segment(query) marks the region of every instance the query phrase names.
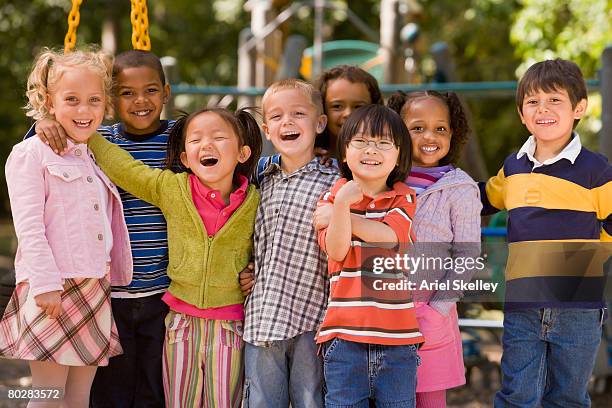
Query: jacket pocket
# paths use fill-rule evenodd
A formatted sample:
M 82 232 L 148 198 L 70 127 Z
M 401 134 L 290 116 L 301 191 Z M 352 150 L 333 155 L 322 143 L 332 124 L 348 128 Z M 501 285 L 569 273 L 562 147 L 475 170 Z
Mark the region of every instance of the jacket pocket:
M 82 177 L 82 173 L 79 166 L 54 164 L 47 165 L 47 169 L 50 175 L 54 176 L 61 180 L 65 182 L 72 182 Z

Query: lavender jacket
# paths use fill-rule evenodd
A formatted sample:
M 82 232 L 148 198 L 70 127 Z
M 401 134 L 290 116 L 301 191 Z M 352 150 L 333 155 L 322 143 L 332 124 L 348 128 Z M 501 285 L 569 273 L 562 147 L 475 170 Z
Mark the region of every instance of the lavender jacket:
M 481 236 L 480 221 L 480 214 L 482 206 L 478 186 L 470 176 L 460 169 L 453 169 L 440 178 L 437 182 L 430 186 L 417 197 L 417 205 L 414 220 L 414 226 L 417 242 L 417 248 L 422 245 L 431 247 L 435 256 L 472 257 L 479 257 Z M 430 305 L 445 316 L 455 302 L 461 297 L 462 292 L 434 292 L 428 300 Z M 453 279 L 457 277 L 454 271 L 439 270 L 428 276 L 416 276 L 419 280 L 425 278 L 430 282 L 437 280 Z M 469 281 L 472 275 L 464 275 L 460 278 Z M 446 246 L 434 243 L 449 243 L 456 244 Z
M 105 210 L 99 203 L 98 187 L 93 177 L 99 177 L 110 191 L 109 198 L 112 208 L 111 224 L 113 243 L 111 254 L 110 278 L 113 285 L 128 285 L 132 277 L 132 259 L 128 233 L 119 194 L 116 188 L 95 164 L 86 145 L 68 142 L 69 151 L 63 156 L 58 156 L 37 137 L 32 137 L 14 146 L 5 168 L 14 226 L 18 240 L 18 247 L 15 260 L 16 282 L 28 281 L 32 295 L 63 289 L 63 280 L 67 278 L 103 278 L 107 272 L 106 254 L 103 219 Z

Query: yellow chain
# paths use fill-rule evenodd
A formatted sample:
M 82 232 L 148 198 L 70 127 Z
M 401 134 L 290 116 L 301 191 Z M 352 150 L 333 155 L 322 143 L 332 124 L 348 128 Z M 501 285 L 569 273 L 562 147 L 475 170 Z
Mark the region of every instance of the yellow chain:
M 151 49 L 148 26 L 147 4 L 146 0 L 131 0 L 131 12 L 130 16 L 132 24 L 132 44 L 134 49 L 139 50 L 145 50 L 147 51 Z
M 68 31 L 65 37 L 64 44 L 65 44 L 64 53 L 68 53 L 75 47 L 76 43 L 76 31 L 79 25 L 80 19 L 79 7 L 82 3 L 82 0 L 72 0 L 72 7 L 68 17 Z

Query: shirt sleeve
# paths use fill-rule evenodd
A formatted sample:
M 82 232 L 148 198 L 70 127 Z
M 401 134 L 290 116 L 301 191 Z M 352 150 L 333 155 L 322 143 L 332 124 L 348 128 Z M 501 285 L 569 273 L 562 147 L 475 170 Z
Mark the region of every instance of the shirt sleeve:
M 453 258 L 475 259 L 480 256 L 481 248 L 481 219 L 480 215 L 482 206 L 478 191 L 474 185 L 464 185 L 455 187 L 449 197 L 451 226 L 453 233 L 453 240 L 451 249 Z M 446 316 L 455 302 L 463 296 L 463 292 L 446 290 L 434 292 L 429 302 L 430 306 L 442 314 Z M 477 268 L 468 268 L 465 272 L 459 273 L 454 270 L 447 270 L 440 281 L 462 281 L 469 284 Z
M 602 242 L 612 242 L 612 166 L 608 165 L 597 183 L 599 187 L 595 187 L 593 190 L 597 211 L 597 216 L 601 223 L 601 229 L 600 238 Z
M 416 198 L 413 192 L 408 194 L 396 196 L 391 208 L 387 213 L 383 219 L 382 222 L 391 227 L 397 236 L 398 244 L 412 243 L 415 242 L 413 227 L 413 219 L 416 208 Z
M 63 289 L 61 275 L 46 236 L 45 215 L 45 180 L 44 169 L 41 163 L 41 158 L 34 152 L 26 150 L 23 145 L 17 145 L 8 157 L 5 169 L 14 227 L 19 243 L 19 257 L 23 258 L 32 296 L 40 294 Z
M 490 178 L 486 183 L 480 182 L 479 186 L 481 193 L 481 199 L 483 207 L 481 214 L 484 215 L 490 215 L 505 209 L 504 197 L 506 186 L 506 180 L 503 168 L 499 170 L 497 175 Z
M 323 205 L 328 205 L 333 204 L 334 200 L 334 194 L 330 191 L 326 191 L 317 202 L 317 207 Z M 326 239 L 327 227 L 322 229 L 317 232 L 317 237 L 319 245 L 326 254 Z
M 97 164 L 111 180 L 115 184 L 136 197 L 156 206 L 163 210 L 164 205 L 163 198 L 162 189 L 166 179 L 175 175 L 172 171 L 152 168 L 140 161 L 133 158 L 130 153 L 118 146 L 106 140 L 99 134 L 94 134 L 88 141 L 88 146 L 94 154 Z

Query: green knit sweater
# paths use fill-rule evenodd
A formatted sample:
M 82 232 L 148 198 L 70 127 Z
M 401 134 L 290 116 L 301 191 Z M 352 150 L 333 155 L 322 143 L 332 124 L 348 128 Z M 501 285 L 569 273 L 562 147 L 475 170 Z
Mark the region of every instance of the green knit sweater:
M 208 236 L 201 218 L 193 202 L 187 173 L 174 173 L 169 170 L 154 169 L 136 160 L 127 152 L 96 134 L 89 139 L 88 146 L 94 154 L 98 164 L 114 183 L 135 196 L 160 208 L 166 218 L 168 229 L 169 263 L 167 272 L 171 282 L 169 289 L 170 293 L 181 300 L 199 308 L 217 307 L 240 303 L 244 300 L 238 281 L 238 274 L 247 264 L 251 256 L 253 247 L 252 240 L 256 212 L 259 201 L 259 194 L 253 185 L 248 186 L 246 199 L 221 229 L 212 237 Z

